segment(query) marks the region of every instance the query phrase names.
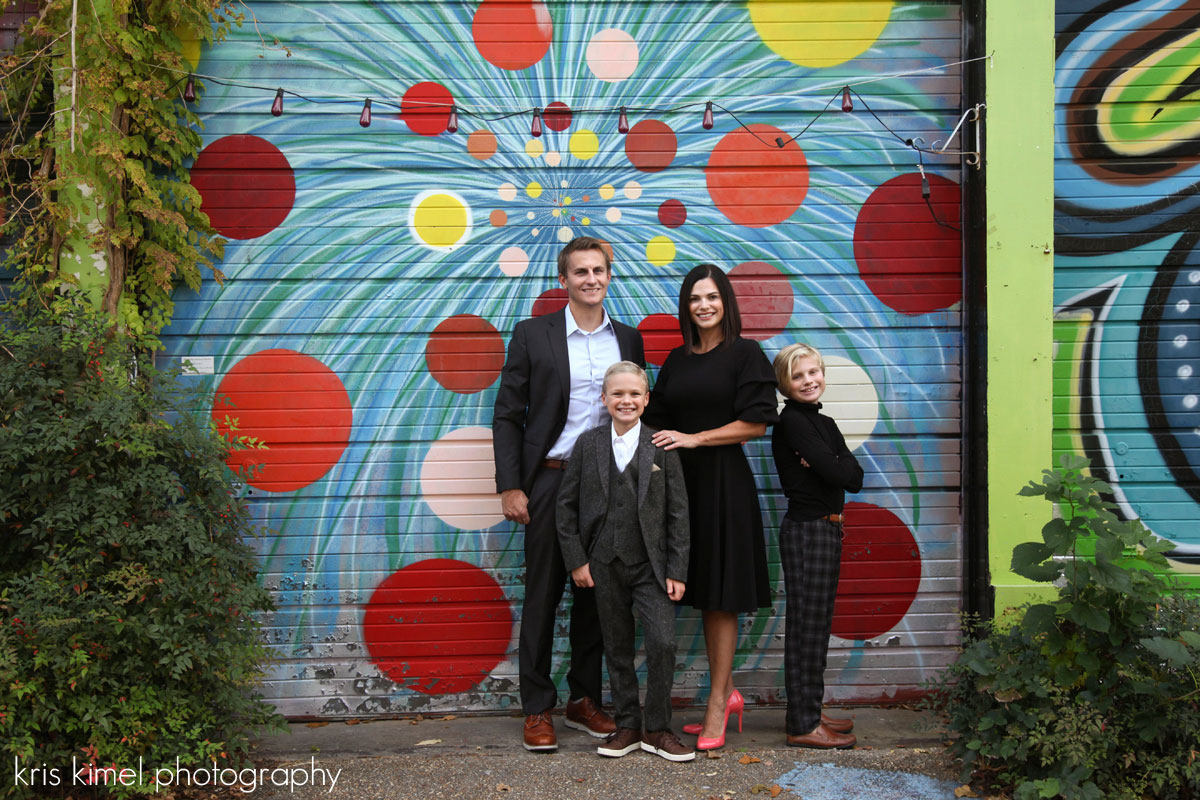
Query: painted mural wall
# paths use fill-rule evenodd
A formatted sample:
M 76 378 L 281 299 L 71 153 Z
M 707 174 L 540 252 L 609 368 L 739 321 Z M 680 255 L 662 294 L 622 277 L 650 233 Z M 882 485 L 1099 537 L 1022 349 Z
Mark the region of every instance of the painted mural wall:
M 1173 563 L 1186 583 L 1200 587 L 1200 309 L 1200 161 L 1200 115 L 1196 101 L 1200 51 L 1200 4 L 1186 0 L 1123 2 L 1085 0 L 1057 0 L 1056 68 L 1055 451 L 1085 452 L 1093 461 L 1093 471 L 1113 486 L 1113 498 L 1125 518 L 1140 518 L 1152 531 L 1176 544 Z
M 862 702 L 908 695 L 955 655 L 961 590 L 961 291 L 959 157 L 914 151 L 944 145 L 961 114 L 961 8 L 952 2 L 483 2 L 251 2 L 251 19 L 224 44 L 190 54 L 200 78 L 205 147 L 191 172 L 213 223 L 228 240 L 223 282 L 179 292 L 167 343 L 169 358 L 190 361 L 212 401 L 211 415 L 270 445 L 235 460 L 257 465 L 244 490 L 267 534 L 260 542 L 263 579 L 278 599 L 267 630 L 276 654 L 266 692 L 290 716 L 352 716 L 431 710 L 516 708 L 516 648 L 522 581 L 522 529 L 503 520 L 493 481 L 490 416 L 506 343 L 517 320 L 563 306 L 553 261 L 563 242 L 585 233 L 608 241 L 615 259 L 607 309 L 642 330 L 654 365 L 681 339 L 673 316 L 680 279 L 696 262 L 713 261 L 732 271 L 748 330 L 770 356 L 795 339 L 818 345 L 829 361 L 827 407 L 839 420 L 867 473 L 865 490 L 851 504 L 829 677 L 833 699 Z M 748 444 L 768 533 L 775 606 L 745 617 L 735 668 L 741 691 L 757 702 L 782 701 L 783 586 L 774 538 L 783 507 L 766 440 Z M 676 698 L 701 702 L 707 689 L 699 614 L 681 609 Z M 623 105 L 630 130 L 618 130 Z

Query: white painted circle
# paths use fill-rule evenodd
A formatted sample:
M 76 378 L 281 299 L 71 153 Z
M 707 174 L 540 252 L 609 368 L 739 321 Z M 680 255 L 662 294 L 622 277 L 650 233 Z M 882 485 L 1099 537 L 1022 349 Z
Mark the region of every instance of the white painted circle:
M 499 257 L 499 268 L 504 275 L 511 277 L 517 277 L 525 273 L 529 265 L 529 256 L 521 247 L 511 246 L 502 251 Z
M 501 199 L 508 202 L 515 200 L 518 191 L 516 186 L 511 183 L 503 183 L 498 188 L 498 193 Z
M 451 431 L 434 442 L 426 453 L 421 469 L 420 482 L 422 498 L 439 518 L 448 525 L 463 530 L 483 530 L 504 521 L 500 497 L 496 492 L 491 428 L 482 427 L 465 427 Z
M 836 355 L 825 355 L 827 389 L 821 399 L 823 411 L 837 422 L 849 448 L 853 451 L 859 449 L 870 437 L 879 420 L 879 395 L 869 375 L 861 366 L 847 358 Z
M 622 214 L 620 209 L 616 207 L 610 207 L 605 214 L 606 219 L 611 223 L 616 223 L 620 221 Z
M 589 69 L 599 80 L 612 83 L 620 82 L 630 77 L 637 68 L 639 61 L 639 48 L 632 36 L 624 31 L 616 28 L 610 28 L 598 32 L 590 40 L 585 53 L 585 59 Z

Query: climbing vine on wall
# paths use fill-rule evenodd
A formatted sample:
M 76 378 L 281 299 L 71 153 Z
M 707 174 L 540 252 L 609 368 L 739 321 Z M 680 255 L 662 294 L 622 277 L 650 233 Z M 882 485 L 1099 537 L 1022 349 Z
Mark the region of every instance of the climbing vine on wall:
M 51 0 L 40 5 L 18 33 L 15 47 L 0 59 L 0 201 L 3 205 L 4 266 L 16 281 L 6 300 L 18 306 L 61 304 L 71 293 L 86 292 L 126 330 L 153 336 L 170 320 L 170 290 L 179 282 L 198 287 L 202 274 L 222 255 L 223 240 L 213 234 L 185 168 L 200 148 L 199 122 L 183 97 L 188 78 L 190 49 L 198 53 L 200 42 L 220 40 L 243 16 L 234 5 L 212 0 L 97 0 L 85 3 Z

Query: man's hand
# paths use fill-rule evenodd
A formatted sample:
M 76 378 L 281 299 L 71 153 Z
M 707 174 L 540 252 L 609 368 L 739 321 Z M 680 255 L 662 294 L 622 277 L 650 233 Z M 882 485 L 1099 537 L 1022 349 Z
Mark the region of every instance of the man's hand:
M 505 490 L 501 495 L 503 516 L 506 520 L 528 525 L 530 520 L 528 510 L 528 499 L 525 493 L 520 489 Z
M 576 586 L 584 588 L 590 588 L 595 586 L 590 571 L 590 565 L 586 563 L 585 564 L 571 571 L 571 576 L 573 581 Z
M 673 601 L 678 602 L 683 596 L 686 587 L 685 583 L 667 578 L 666 583 L 668 597 Z

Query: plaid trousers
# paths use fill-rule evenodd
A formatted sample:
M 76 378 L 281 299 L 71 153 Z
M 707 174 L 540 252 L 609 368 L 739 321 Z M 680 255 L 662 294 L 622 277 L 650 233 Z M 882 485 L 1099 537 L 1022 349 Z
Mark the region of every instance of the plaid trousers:
M 786 730 L 787 735 L 804 735 L 815 729 L 819 723 L 824 691 L 824 676 L 834 610 L 834 600 L 839 580 L 842 545 L 842 524 L 822 519 L 798 522 L 786 518 L 782 521 L 779 539 L 786 594 L 785 639 L 785 684 L 787 695 Z

